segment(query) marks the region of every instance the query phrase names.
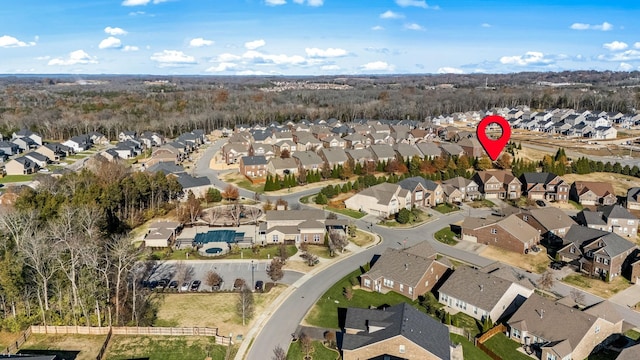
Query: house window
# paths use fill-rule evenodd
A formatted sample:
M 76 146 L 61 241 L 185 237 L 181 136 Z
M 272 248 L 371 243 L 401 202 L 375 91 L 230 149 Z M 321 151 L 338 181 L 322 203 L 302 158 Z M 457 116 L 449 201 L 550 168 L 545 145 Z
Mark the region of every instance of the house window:
M 573 253 L 571 254 L 575 253 L 575 248 L 573 247 L 570 248 L 570 253 Z
M 402 292 L 403 292 L 404 288 L 404 286 L 405 285 L 401 284 L 399 286 L 399 291 Z
M 408 288 L 408 293 L 411 295 L 413 295 L 413 288 L 411 287 Z
M 366 287 L 370 287 L 371 283 L 370 279 L 366 279 L 365 277 L 364 282 L 364 286 Z
M 554 354 L 548 353 L 547 354 L 547 358 L 545 359 L 550 360 L 557 360 L 556 356 Z
M 405 345 L 399 345 L 399 353 L 405 353 L 406 349 L 405 350 Z
M 307 242 L 308 240 L 308 235 L 306 234 L 303 236 L 304 242 Z
M 512 331 L 512 333 L 513 337 L 514 337 L 519 339 L 520 337 L 520 331 L 517 329 L 513 328 Z
M 387 287 L 393 288 L 394 287 L 394 283 L 393 280 L 387 279 L 385 278 L 383 282 L 384 286 Z
M 525 222 L 528 221 L 528 215 L 524 215 L 523 218 L 523 219 Z
M 428 287 L 429 285 L 429 281 L 427 281 L 429 280 L 425 281 L 425 287 Z
M 279 237 L 278 235 L 274 235 L 272 236 L 272 240 L 275 244 L 275 242 L 279 242 Z
M 320 240 L 320 235 L 318 234 L 314 234 L 314 242 L 319 242 Z
M 634 225 L 634 220 L 628 220 L 628 223 L 626 224 L 630 225 Z
M 497 234 L 497 229 L 493 228 L 492 228 L 490 232 L 492 234 Z
M 609 263 L 609 259 L 603 258 L 603 263 L 606 265 L 610 264 Z

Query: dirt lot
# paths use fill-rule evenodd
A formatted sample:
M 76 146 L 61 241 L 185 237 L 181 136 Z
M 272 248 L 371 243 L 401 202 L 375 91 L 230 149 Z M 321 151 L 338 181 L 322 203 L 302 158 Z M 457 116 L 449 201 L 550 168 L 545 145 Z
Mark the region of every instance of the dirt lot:
M 95 335 L 72 335 L 68 334 L 60 335 L 32 334 L 27 341 L 21 348 L 21 350 L 59 350 L 79 352 L 75 360 L 95 360 L 106 338 L 106 335 L 97 336 Z
M 166 294 L 159 307 L 157 326 L 164 326 L 189 327 L 193 326 L 204 327 L 217 327 L 220 334 L 244 334 L 251 328 L 252 322 L 242 327 L 242 320 L 235 312 L 238 293 L 216 293 L 214 294 Z M 254 318 L 264 310 L 287 286 L 280 284 L 267 293 L 255 293 L 255 305 Z
M 536 254 L 520 254 L 489 245 L 480 254 L 481 256 L 492 259 L 539 274 L 543 273 L 548 267 L 551 261 L 548 257 L 545 247 L 541 247 L 542 250 Z
M 581 175 L 575 174 L 570 174 L 562 175 L 566 182 L 572 183 L 575 181 L 599 181 L 609 183 L 611 183 L 617 196 L 625 196 L 629 187 L 640 186 L 640 179 L 630 176 L 620 174 L 606 173 L 592 173 L 590 174 Z

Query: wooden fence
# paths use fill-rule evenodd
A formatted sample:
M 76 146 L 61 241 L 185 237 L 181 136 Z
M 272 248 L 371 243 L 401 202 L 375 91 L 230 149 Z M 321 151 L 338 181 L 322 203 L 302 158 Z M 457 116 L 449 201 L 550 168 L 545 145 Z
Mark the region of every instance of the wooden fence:
M 494 360 L 502 360 L 502 358 L 496 354 L 490 349 L 484 345 L 484 341 L 485 342 L 495 335 L 499 333 L 504 332 L 507 330 L 506 326 L 503 324 L 498 324 L 493 328 L 488 331 L 478 338 L 477 337 L 475 345 L 480 349 L 486 354 Z
M 16 353 L 22 344 L 27 341 L 32 332 L 31 328 L 28 328 L 28 329 L 21 333 L 20 337 L 14 342 L 2 351 L 2 354 L 8 355 L 14 353 Z

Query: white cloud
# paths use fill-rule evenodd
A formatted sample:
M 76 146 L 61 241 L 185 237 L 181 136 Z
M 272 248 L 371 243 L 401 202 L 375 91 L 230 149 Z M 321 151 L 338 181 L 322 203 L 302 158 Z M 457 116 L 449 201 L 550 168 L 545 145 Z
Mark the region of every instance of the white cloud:
M 266 42 L 262 39 L 258 39 L 260 40 L 256 40 L 248 42 L 247 42 L 244 44 L 245 48 L 250 49 L 248 50 L 253 50 L 257 49 L 266 45 Z
M 525 55 L 508 56 L 504 56 L 500 58 L 500 63 L 507 65 L 516 65 L 521 66 L 534 65 L 546 65 L 554 62 L 552 59 L 546 58 L 542 52 L 529 51 L 525 53 Z
M 252 61 L 253 63 L 264 64 L 287 65 L 299 65 L 306 64 L 307 60 L 303 57 L 299 55 L 293 55 L 291 56 L 284 54 L 275 55 L 271 54 L 266 54 L 253 50 L 249 50 L 242 55 L 242 58 L 248 60 Z
M 421 25 L 414 23 L 410 23 L 412 24 L 405 24 L 404 27 L 405 29 L 417 31 L 421 31 L 426 30 Z
M 165 2 L 170 0 L 124 0 L 121 5 L 124 6 L 141 6 L 146 5 L 150 3 L 157 4 Z
M 23 47 L 34 46 L 37 44 L 34 42 L 30 42 L 28 43 L 21 41 L 14 37 L 6 35 L 4 35 L 0 37 L 0 47 L 8 48 L 13 47 Z
M 483 23 L 482 22 L 481 27 L 485 28 L 489 28 L 493 26 L 492 25 L 488 23 Z
M 387 10 L 387 11 L 381 14 L 380 13 L 380 18 L 385 19 L 399 19 L 404 18 L 404 15 L 399 13 L 396 13 L 390 10 Z
M 374 31 L 379 31 L 384 30 L 384 27 L 378 25 L 373 27 L 370 29 Z
M 336 71 L 341 69 L 340 66 L 336 65 L 323 65 L 322 67 L 321 65 L 321 70 L 326 71 Z
M 256 76 L 269 75 L 269 73 L 261 71 L 247 70 L 242 70 L 244 71 L 240 71 L 236 72 L 236 75 L 243 76 Z
M 573 23 L 570 27 L 571 29 L 576 30 L 592 30 L 605 31 L 609 31 L 613 29 L 613 25 L 605 21 L 601 24 L 595 24 L 577 23 Z
M 230 70 L 238 67 L 238 65 L 234 63 L 226 62 L 222 62 L 215 66 L 213 66 L 205 70 L 207 72 L 222 72 Z
M 49 60 L 51 57 L 47 55 L 46 56 L 42 56 L 34 58 L 37 60 Z
M 619 65 L 618 69 L 621 71 L 632 71 L 633 69 L 633 65 L 623 62 Z
M 214 44 L 214 41 L 205 39 L 201 37 L 199 38 L 195 38 L 190 40 L 189 45 L 191 47 L 199 47 L 210 46 Z
M 323 5 L 324 1 L 325 0 L 306 0 L 307 5 L 313 7 L 318 7 Z M 293 0 L 295 3 L 300 4 L 304 4 L 305 2 L 305 0 Z
M 635 42 L 633 46 L 634 48 L 639 49 L 640 49 L 640 42 Z
M 307 56 L 314 58 L 323 58 L 340 57 L 345 56 L 349 53 L 345 50 L 340 48 L 329 48 L 325 49 L 313 48 L 305 48 L 305 53 L 306 51 Z
M 633 61 L 640 60 L 640 50 L 627 50 L 622 52 L 613 54 L 605 55 L 599 55 L 597 60 L 612 61 L 616 62 Z
M 238 60 L 242 58 L 241 56 L 236 55 L 228 53 L 224 53 L 217 56 L 216 62 L 221 62 L 219 63 L 226 62 L 230 62 Z
M 376 61 L 374 62 L 370 62 L 365 64 L 361 66 L 361 70 L 366 71 L 393 71 L 395 67 L 394 66 L 383 61 Z
M 464 70 L 458 68 L 450 67 L 442 67 L 437 70 L 437 73 L 442 74 L 464 74 Z
M 265 4 L 269 6 L 275 6 L 284 5 L 286 4 L 286 0 L 265 0 Z
M 136 12 L 131 12 L 127 15 L 131 16 L 135 16 L 144 15 L 147 13 L 143 11 L 134 11 Z
M 104 32 L 110 35 L 115 36 L 119 36 L 126 35 L 127 33 L 127 31 L 126 31 L 121 28 L 117 27 L 113 27 L 107 26 L 104 30 Z
M 102 40 L 99 44 L 99 49 L 108 49 L 121 48 L 122 46 L 121 40 L 112 36 Z
M 185 54 L 181 51 L 173 50 L 164 50 L 161 52 L 156 52 L 149 58 L 153 61 L 157 62 L 160 67 L 172 67 L 188 65 L 196 64 L 197 63 L 194 57 Z
M 431 6 L 427 4 L 425 0 L 395 0 L 396 4 L 402 7 L 410 7 L 410 6 L 423 8 L 426 9 L 432 9 L 436 10 L 440 8 L 437 6 Z
M 139 47 L 135 46 L 131 46 L 127 45 L 122 48 L 122 51 L 129 52 L 139 51 Z
M 618 51 L 625 50 L 627 47 L 628 49 L 628 44 L 618 41 L 612 41 L 614 42 L 602 44 L 602 47 L 611 51 Z
M 93 64 L 98 63 L 95 57 L 90 56 L 89 54 L 82 50 L 77 50 L 72 52 L 71 52 L 67 58 L 57 58 L 51 59 L 48 63 L 48 65 L 55 66 L 53 65 L 65 66 L 83 64 Z

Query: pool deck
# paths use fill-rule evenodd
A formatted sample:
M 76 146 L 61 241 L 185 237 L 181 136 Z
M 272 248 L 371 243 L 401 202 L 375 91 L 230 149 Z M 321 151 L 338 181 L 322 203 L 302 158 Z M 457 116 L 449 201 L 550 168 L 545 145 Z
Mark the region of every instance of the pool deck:
M 184 228 L 180 234 L 177 237 L 178 240 L 186 240 L 193 241 L 197 233 L 206 233 L 210 231 L 221 230 L 230 230 L 241 233 L 244 233 L 244 237 L 249 238 L 255 238 L 257 229 L 255 225 L 242 225 L 239 227 L 215 227 L 199 226 L 188 228 Z

